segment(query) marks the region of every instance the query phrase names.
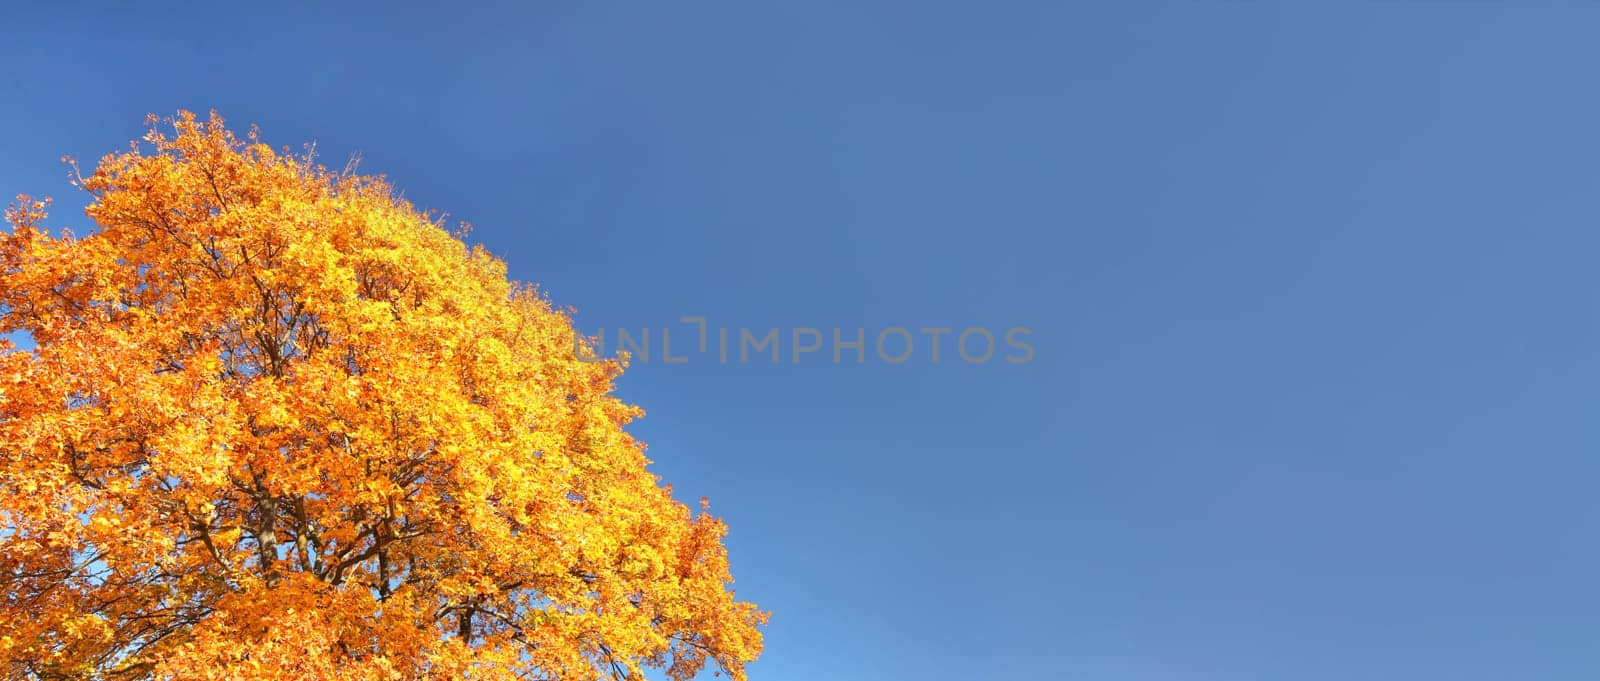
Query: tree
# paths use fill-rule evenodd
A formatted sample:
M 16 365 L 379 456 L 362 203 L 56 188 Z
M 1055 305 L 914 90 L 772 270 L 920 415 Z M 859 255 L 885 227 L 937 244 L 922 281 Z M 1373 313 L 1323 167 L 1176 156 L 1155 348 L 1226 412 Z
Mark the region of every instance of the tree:
M 47 202 L 20 197 L 7 213 L 11 231 L 0 238 L 0 331 L 31 334 L 35 348 L 0 347 L 0 668 L 7 678 L 290 679 L 633 679 L 652 667 L 683 680 L 709 666 L 739 679 L 760 650 L 766 614 L 734 597 L 719 519 L 675 503 L 624 426 L 642 413 L 610 394 L 621 363 L 587 360 L 569 317 L 531 287 L 508 282 L 504 264 L 399 198 L 382 179 L 326 170 L 311 159 L 233 135 L 215 113 L 203 121 L 186 112 L 164 121 L 152 117 L 145 138 L 75 181 L 93 200 L 87 212 L 98 228 L 82 237 L 43 228 Z

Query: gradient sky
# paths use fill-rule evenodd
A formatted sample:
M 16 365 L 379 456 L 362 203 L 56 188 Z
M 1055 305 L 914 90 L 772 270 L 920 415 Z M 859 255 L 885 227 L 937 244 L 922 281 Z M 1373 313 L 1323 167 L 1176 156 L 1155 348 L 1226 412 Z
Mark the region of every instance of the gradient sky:
M 620 3 L 590 1 L 454 8 L 398 2 L 324 9 L 169 2 L 71 8 L 22 1 L 0 4 L 0 192 L 57 195 L 56 225 L 86 227 L 58 157 L 97 158 L 140 134 L 145 113 L 211 109 L 283 146 L 313 140 L 332 166 L 358 151 L 417 203 L 474 223 L 473 236 L 577 314 L 583 330 L 674 326 L 674 355 L 688 343 L 681 315 L 705 315 L 712 329 L 941 327 L 1032 328 L 1033 362 L 972 364 L 920 350 L 906 363 L 832 364 L 831 346 L 796 363 L 636 364 L 620 391 L 650 414 L 634 428 L 682 500 L 706 496 L 726 520 L 739 594 L 775 611 L 757 681 L 921 679 L 1571 681 L 1600 679 L 1600 394 L 1599 268 L 1600 7 L 1511 7 L 1511 3 L 1399 2 L 1363 5 L 794 2 Z

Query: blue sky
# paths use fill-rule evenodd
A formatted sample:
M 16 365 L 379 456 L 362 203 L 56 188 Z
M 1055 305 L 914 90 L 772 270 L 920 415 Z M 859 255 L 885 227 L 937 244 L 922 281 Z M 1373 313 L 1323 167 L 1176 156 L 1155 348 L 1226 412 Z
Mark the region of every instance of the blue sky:
M 1253 3 L 521 3 L 469 9 L 394 2 L 326 9 L 166 3 L 71 8 L 24 2 L 1 7 L 0 192 L 57 195 L 56 225 L 84 226 L 58 157 L 97 158 L 140 134 L 144 113 L 216 109 L 240 127 L 256 122 L 274 145 L 314 141 L 333 164 L 358 151 L 416 202 L 473 222 L 476 238 L 578 315 L 584 330 L 674 326 L 674 354 L 691 331 L 678 318 L 703 314 L 713 329 L 942 327 L 1031 328 L 1032 362 L 932 362 L 924 347 L 905 363 L 832 363 L 831 346 L 798 362 L 638 364 L 623 377 L 621 392 L 650 413 L 635 429 L 683 500 L 705 495 L 728 521 L 738 592 L 776 612 L 754 679 L 1469 680 L 1600 678 L 1600 507 L 1597 217 L 1600 8 L 1436 1 L 1327 6 Z

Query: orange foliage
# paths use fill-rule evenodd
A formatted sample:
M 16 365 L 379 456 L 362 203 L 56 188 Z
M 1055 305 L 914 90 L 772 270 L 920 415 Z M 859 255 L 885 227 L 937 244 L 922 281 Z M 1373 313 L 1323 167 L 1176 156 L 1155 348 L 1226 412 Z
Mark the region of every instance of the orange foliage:
M 295 679 L 639 679 L 647 667 L 684 680 L 709 665 L 739 679 L 760 650 L 765 613 L 734 599 L 720 520 L 678 504 L 647 469 L 641 446 L 623 428 L 641 412 L 610 395 L 618 363 L 579 361 L 571 319 L 529 287 L 509 283 L 503 263 L 463 242 L 402 200 L 381 179 L 326 171 L 304 156 L 275 152 L 252 134 L 239 140 L 214 113 L 207 122 L 183 112 L 164 135 L 154 118 L 144 144 L 105 159 L 80 184 L 92 197 L 93 234 L 53 236 L 41 226 L 46 204 L 23 197 L 7 214 L 11 232 L 0 236 L 0 331 L 31 333 L 36 350 L 0 349 L 0 671 L 7 678 Z

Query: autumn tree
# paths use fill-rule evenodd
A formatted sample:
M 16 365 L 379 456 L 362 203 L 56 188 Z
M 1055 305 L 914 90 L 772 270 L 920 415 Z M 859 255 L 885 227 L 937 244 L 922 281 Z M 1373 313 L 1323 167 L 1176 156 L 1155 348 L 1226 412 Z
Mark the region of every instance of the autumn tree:
M 46 203 L 22 197 L 8 212 L 9 232 L 0 237 L 0 333 L 26 332 L 35 347 L 0 346 L 0 670 L 10 679 L 637 679 L 652 667 L 681 680 L 710 667 L 739 679 L 760 650 L 764 612 L 734 598 L 720 520 L 675 502 L 623 426 L 642 413 L 611 395 L 619 362 L 585 360 L 569 316 L 530 287 L 509 282 L 504 264 L 401 199 L 382 179 L 320 168 L 312 159 L 231 134 L 215 114 L 205 121 L 183 112 L 78 178 L 95 228 L 82 236 L 44 227 Z

